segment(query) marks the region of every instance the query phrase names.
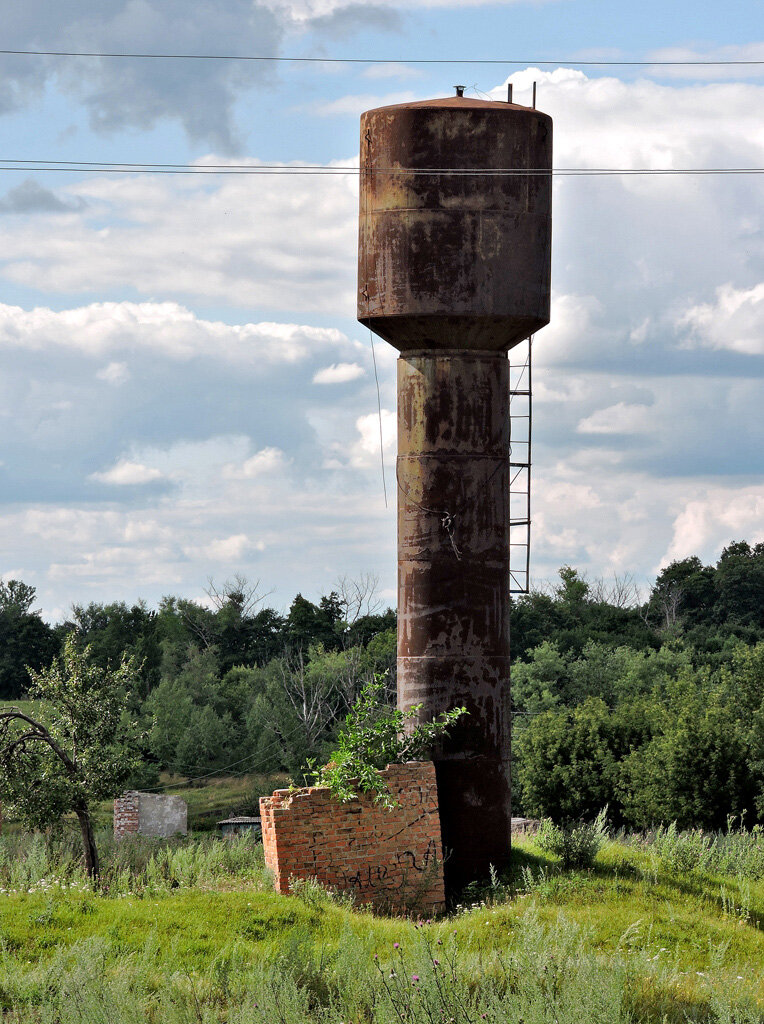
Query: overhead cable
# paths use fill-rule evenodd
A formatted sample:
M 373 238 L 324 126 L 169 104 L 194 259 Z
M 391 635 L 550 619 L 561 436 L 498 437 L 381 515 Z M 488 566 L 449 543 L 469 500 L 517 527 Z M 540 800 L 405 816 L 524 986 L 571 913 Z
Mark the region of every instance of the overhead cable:
M 697 59 L 693 60 L 580 60 L 574 57 L 557 60 L 538 60 L 507 58 L 408 58 L 326 57 L 227 54 L 119 52 L 7 49 L 0 49 L 1 55 L 101 58 L 120 59 L 154 59 L 267 62 L 334 64 L 383 64 L 392 65 L 407 64 L 430 65 L 508 65 L 555 66 L 573 64 L 580 66 L 603 67 L 621 67 L 744 66 L 764 66 L 764 60 Z
M 79 173 L 164 174 L 209 175 L 356 175 L 361 171 L 358 166 L 297 165 L 289 164 L 183 164 L 40 160 L 0 159 L 0 171 L 25 171 Z M 758 175 L 764 173 L 764 167 L 658 168 L 496 168 L 486 169 L 377 167 L 372 169 L 372 173 L 406 176 L 499 177 L 634 176 L 735 175 Z

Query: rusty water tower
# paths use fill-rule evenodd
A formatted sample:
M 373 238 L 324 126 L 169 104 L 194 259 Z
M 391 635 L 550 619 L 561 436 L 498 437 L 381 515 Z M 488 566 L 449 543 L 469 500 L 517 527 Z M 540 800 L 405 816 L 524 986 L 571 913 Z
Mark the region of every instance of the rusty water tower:
M 464 704 L 470 712 L 434 754 L 440 801 L 447 884 L 452 892 L 508 861 L 511 824 L 509 650 L 509 350 L 549 322 L 550 289 L 552 120 L 535 108 L 463 97 L 460 86 L 455 97 L 383 107 L 368 111 L 361 118 L 358 319 L 398 350 L 398 704 L 402 709 L 421 703 L 423 719 Z

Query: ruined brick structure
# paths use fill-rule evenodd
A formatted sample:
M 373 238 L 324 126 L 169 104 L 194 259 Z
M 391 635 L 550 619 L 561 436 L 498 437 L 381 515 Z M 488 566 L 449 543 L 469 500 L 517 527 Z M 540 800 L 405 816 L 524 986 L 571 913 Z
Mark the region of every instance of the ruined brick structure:
M 330 797 L 328 788 L 320 787 L 278 791 L 260 801 L 266 867 L 273 871 L 276 891 L 287 894 L 291 878 L 315 878 L 321 885 L 353 893 L 360 902 L 371 903 L 382 909 L 410 909 L 425 912 L 441 911 L 445 906 L 440 821 L 434 765 L 430 762 L 412 762 L 388 767 L 382 775 L 398 806 L 386 811 L 370 794 L 344 804 Z
M 130 834 L 139 834 L 146 836 L 166 838 L 179 833 L 187 834 L 187 805 L 181 797 L 128 791 L 114 801 L 114 837 L 119 840 Z
M 120 839 L 128 835 L 138 833 L 139 823 L 139 801 L 137 792 L 132 791 L 124 794 L 121 798 L 117 798 L 114 803 L 114 813 L 113 826 L 115 839 Z

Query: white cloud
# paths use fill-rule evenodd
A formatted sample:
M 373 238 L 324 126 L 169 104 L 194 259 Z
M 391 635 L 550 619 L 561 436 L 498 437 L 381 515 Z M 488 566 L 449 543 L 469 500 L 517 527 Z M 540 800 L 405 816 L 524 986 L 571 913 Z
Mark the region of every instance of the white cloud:
M 384 510 L 379 468 L 379 427 L 372 379 L 341 392 L 311 386 L 368 364 L 353 334 L 357 209 L 356 180 L 352 177 L 98 178 L 56 190 L 72 212 L 5 218 L 2 274 L 29 287 L 87 294 L 64 311 L 0 306 L 0 415 L 14 426 L 2 473 L 6 495 L 0 561 L 36 569 L 47 608 L 66 607 L 70 601 L 193 592 L 227 558 L 280 588 L 278 600 L 328 585 L 340 565 L 379 572 L 390 589 L 394 573 L 394 349 L 378 345 L 390 510 Z M 764 436 L 755 368 L 743 378 L 738 353 L 761 354 L 764 254 L 759 178 L 566 178 L 555 182 L 553 321 L 536 339 L 533 573 L 550 576 L 567 561 L 597 576 L 611 569 L 651 572 L 666 558 L 693 552 L 712 560 L 730 539 L 761 537 L 760 473 Z M 513 75 L 516 99 L 529 101 L 532 79 L 539 81 L 538 105 L 554 115 L 557 166 L 764 166 L 763 88 L 749 81 L 713 86 L 627 82 L 561 70 Z M 123 463 L 157 473 L 174 489 L 112 487 L 108 503 L 94 503 L 92 487 L 74 487 L 95 469 L 104 477 Z M 123 364 L 131 375 L 119 389 L 97 384 L 119 378 Z M 309 325 L 315 322 L 348 324 L 344 331 Z M 280 309 L 290 324 L 272 323 Z
M 253 543 L 245 533 L 239 533 L 228 537 L 214 540 L 203 547 L 201 553 L 204 557 L 214 561 L 231 563 L 238 562 L 251 550 L 261 551 L 265 549 L 265 545 L 262 541 Z M 190 550 L 189 554 L 196 554 Z
M 339 12 L 350 11 L 357 6 L 357 0 L 266 0 L 268 8 L 292 19 L 296 24 L 306 24 Z M 512 6 L 529 3 L 540 4 L 551 0 L 412 0 L 408 4 L 398 0 L 375 0 L 374 7 L 382 7 L 411 9 L 422 8 L 457 8 L 482 6 L 489 4 L 496 6 Z
M 224 478 L 233 480 L 238 479 L 253 479 L 262 475 L 282 470 L 286 463 L 283 451 L 273 447 L 268 447 L 259 451 L 239 464 L 228 463 L 223 466 L 222 473 Z
M 675 560 L 684 558 L 712 548 L 718 551 L 732 541 L 745 539 L 754 544 L 764 540 L 764 486 L 759 485 L 742 488 L 720 487 L 708 487 L 700 489 L 696 495 L 681 503 L 680 510 L 674 519 L 672 540 L 659 565 L 659 569 Z
M 146 296 L 155 296 L 159 282 L 165 296 L 231 302 L 245 308 L 304 310 L 354 317 L 357 214 L 357 176 L 345 175 L 191 177 L 181 180 L 156 176 L 94 177 L 59 190 L 65 199 L 87 201 L 87 207 L 65 217 L 11 223 L 5 231 L 2 274 L 15 283 L 66 293 L 131 288 Z M 761 251 L 756 180 L 671 177 L 560 179 L 555 184 L 555 286 L 561 293 L 599 304 L 607 311 L 623 290 L 654 289 L 650 310 L 634 311 L 630 331 L 638 328 L 670 290 L 674 297 L 696 293 L 697 284 L 718 283 L 718 266 L 726 266 L 730 277 Z M 528 101 L 533 80 L 539 82 L 538 105 L 555 117 L 555 164 L 560 167 L 656 167 L 764 166 L 763 86 L 748 82 L 669 85 L 646 80 L 627 82 L 613 77 L 589 78 L 580 71 L 562 68 L 549 72 L 531 68 L 511 75 L 519 102 Z M 335 112 L 401 97 L 371 96 L 335 99 L 321 106 Z M 357 166 L 357 155 L 327 166 Z M 498 99 L 507 95 L 504 83 L 492 92 Z M 224 163 L 212 154 L 200 163 Z M 738 288 L 755 283 L 740 276 Z M 259 160 L 244 160 L 256 169 Z
M 685 342 L 687 346 L 697 345 L 714 349 L 724 349 L 750 355 L 764 355 L 764 282 L 747 289 L 737 289 L 730 282 L 716 288 L 716 301 L 712 303 L 703 303 L 692 306 L 677 318 L 678 328 L 688 328 L 688 335 Z
M 86 108 L 92 131 L 109 133 L 119 129 L 148 130 L 164 120 L 178 121 L 191 138 L 212 140 L 221 147 L 232 148 L 238 140 L 231 109 L 242 91 L 271 79 L 272 69 L 259 62 L 201 61 L 185 62 L 73 59 L 64 62 L 39 58 L 10 62 L 4 69 L 4 88 L 0 100 L 0 110 L 22 108 L 41 93 L 50 80 L 62 94 L 75 97 Z M 51 5 L 47 0 L 27 0 L 6 13 L 7 28 L 17 48 L 28 49 L 142 52 L 229 53 L 233 39 L 242 52 L 278 53 L 287 17 L 280 18 L 263 4 L 244 0 L 209 0 L 195 6 L 193 18 L 186 17 L 187 5 L 181 0 L 76 0 Z
M 381 411 L 381 421 L 379 413 L 373 413 L 359 417 L 356 421 L 356 427 L 359 436 L 352 448 L 351 460 L 354 465 L 369 465 L 379 461 L 380 453 L 380 425 L 382 436 L 382 443 L 385 453 L 394 452 L 397 438 L 397 420 L 395 412 L 384 408 Z
M 370 79 L 401 78 L 419 78 L 423 77 L 424 72 L 420 69 L 404 63 L 388 63 L 384 64 L 374 64 L 366 68 L 363 72 L 363 76 Z
M 664 47 L 651 51 L 647 58 L 660 62 L 680 62 L 685 66 L 660 66 L 656 64 L 645 71 L 652 77 L 714 80 L 735 79 L 759 77 L 764 73 L 761 63 L 764 59 L 764 42 L 751 42 L 743 44 L 721 46 L 705 49 L 678 46 Z M 688 67 L 686 62 L 731 62 L 732 67 L 721 64 L 700 64 Z M 744 66 L 742 62 L 751 62 L 750 66 Z
M 640 433 L 649 429 L 651 424 L 650 409 L 646 406 L 620 402 L 612 406 L 597 410 L 589 416 L 579 421 L 576 429 L 580 433 L 585 434 Z
M 145 484 L 162 478 L 162 473 L 157 469 L 137 462 L 124 459 L 119 461 L 107 471 L 91 473 L 90 479 L 117 486 L 128 486 Z
M 221 300 L 246 308 L 261 307 L 293 311 L 306 309 L 355 316 L 355 274 L 357 231 L 357 174 L 320 175 L 197 176 L 178 181 L 159 176 L 94 177 L 67 189 L 67 194 L 87 200 L 87 208 L 64 219 L 39 219 L 12 224 L 5 229 L 1 273 L 16 283 L 62 293 L 132 289 L 151 298 L 160 286 L 164 295 Z M 336 167 L 356 163 L 358 159 L 330 164 Z M 223 163 L 214 155 L 204 162 Z M 257 167 L 259 161 L 239 161 Z
M 506 98 L 506 82 L 512 81 L 517 102 L 526 102 L 536 81 L 538 106 L 555 118 L 555 165 L 559 167 L 607 167 L 662 168 L 724 165 L 733 166 L 735 160 L 756 166 L 764 148 L 764 127 L 758 113 L 764 92 L 763 86 L 739 82 L 732 83 L 667 85 L 645 79 L 629 82 L 612 77 L 589 78 L 581 71 L 561 67 L 551 71 L 530 68 L 514 73 L 490 94 L 498 99 Z M 668 177 L 660 188 L 675 192 L 687 191 L 687 181 Z M 631 179 L 627 187 L 642 194 L 647 190 L 645 180 Z M 656 193 L 656 181 L 649 184 L 650 193 Z M 730 108 L 736 111 L 734 119 L 729 116 Z
M 96 377 L 101 380 L 112 385 L 117 386 L 124 384 L 130 379 L 130 373 L 127 364 L 123 362 L 111 362 L 96 372 Z
M 346 383 L 357 379 L 365 375 L 365 371 L 361 366 L 356 363 L 337 363 L 321 369 L 316 372 L 313 378 L 313 383 L 320 384 L 337 384 Z
M 357 350 L 362 347 L 335 328 L 322 328 L 290 323 L 255 323 L 233 324 L 201 319 L 186 307 L 174 302 L 103 302 L 61 311 L 40 307 L 28 311 L 19 307 L 0 304 L 0 349 L 36 351 L 70 349 L 96 358 L 114 352 L 141 352 L 183 361 L 204 357 L 236 364 L 294 364 L 316 352 Z M 110 383 L 124 383 L 130 375 L 125 362 L 112 362 L 97 372 L 99 378 Z

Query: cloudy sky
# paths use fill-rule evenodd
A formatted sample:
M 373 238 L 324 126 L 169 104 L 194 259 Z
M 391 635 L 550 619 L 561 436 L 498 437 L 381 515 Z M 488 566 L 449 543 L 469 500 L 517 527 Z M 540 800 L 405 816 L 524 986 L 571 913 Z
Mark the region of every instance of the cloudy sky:
M 586 61 L 764 61 L 764 37 L 758 0 L 730 0 L 724 8 L 682 0 L 629 4 L 603 0 L 349 2 L 340 0 L 37 0 L 3 1 L 2 49 L 334 58 L 327 63 L 0 55 L 0 574 L 34 584 L 45 615 L 56 620 L 75 602 L 203 596 L 205 581 L 244 572 L 284 608 L 297 590 L 315 599 L 344 574 L 377 573 L 392 604 L 395 575 L 394 452 L 395 352 L 377 342 L 389 508 L 382 487 L 376 393 L 369 337 L 355 321 L 357 182 L 353 175 L 105 173 L 104 162 L 254 167 L 273 162 L 353 168 L 358 158 L 358 115 L 370 106 L 449 94 L 457 81 L 471 94 L 505 98 L 508 78 L 522 104 L 538 82 L 538 105 L 555 118 L 555 166 L 562 168 L 764 168 L 764 64 L 712 66 L 593 66 Z M 536 336 L 533 577 L 541 581 L 569 562 L 594 577 L 630 571 L 646 583 L 666 561 L 693 553 L 712 561 L 731 539 L 764 540 L 764 224 L 764 176 L 557 177 L 555 185 L 552 324 Z M 72 161 L 80 169 L 42 171 L 32 161 Z M 493 58 L 507 63 L 416 63 Z

